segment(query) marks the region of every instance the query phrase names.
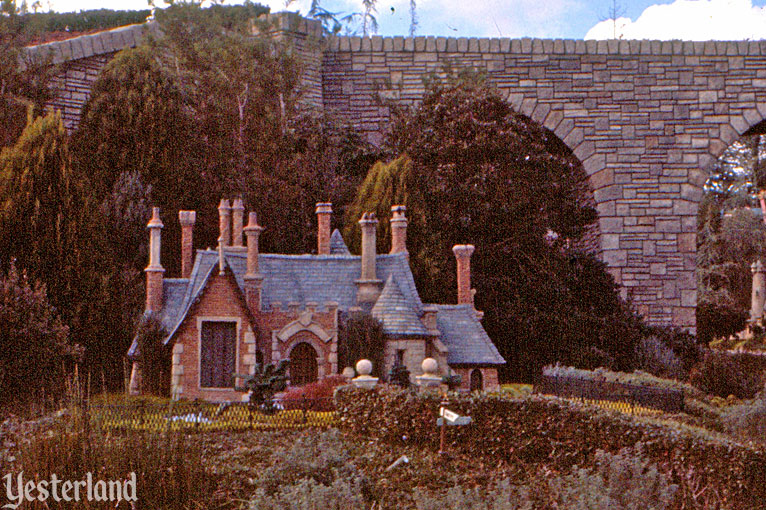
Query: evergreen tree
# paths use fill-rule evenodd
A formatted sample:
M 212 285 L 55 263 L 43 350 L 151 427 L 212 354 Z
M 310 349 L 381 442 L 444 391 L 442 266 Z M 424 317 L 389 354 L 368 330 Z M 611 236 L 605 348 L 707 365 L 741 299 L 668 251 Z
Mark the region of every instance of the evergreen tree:
M 409 250 L 416 282 L 423 298 L 436 303 L 454 301 L 456 282 L 453 244 L 472 243 L 477 249 L 472 260 L 472 284 L 477 288 L 476 306 L 486 312 L 484 326 L 510 364 L 505 369 L 508 378 L 532 379 L 544 364 L 558 361 L 588 366 L 605 364 L 620 368 L 632 367 L 634 346 L 641 333 L 640 322 L 616 293 L 616 287 L 604 265 L 592 256 L 570 248 L 586 232 L 596 213 L 581 196 L 584 173 L 570 151 L 554 136 L 510 108 L 492 89 L 472 79 L 461 78 L 447 84 L 431 83 L 420 107 L 397 118 L 387 145 L 392 154 L 403 155 L 389 163 L 375 165 L 361 187 L 347 217 L 346 239 L 357 239 L 354 219 L 366 210 L 387 219 L 391 204 L 407 205 Z M 379 225 L 380 251 L 390 244 L 389 228 L 383 220 Z
M 76 361 L 79 353 L 78 347 L 71 344 L 68 338 L 68 330 L 47 300 L 45 286 L 28 278 L 26 272 L 18 270 L 14 262 L 10 262 L 7 272 L 0 273 L 0 406 L 27 404 L 35 400 L 39 402 L 41 397 L 57 397 L 63 395 L 65 369 L 67 362 Z

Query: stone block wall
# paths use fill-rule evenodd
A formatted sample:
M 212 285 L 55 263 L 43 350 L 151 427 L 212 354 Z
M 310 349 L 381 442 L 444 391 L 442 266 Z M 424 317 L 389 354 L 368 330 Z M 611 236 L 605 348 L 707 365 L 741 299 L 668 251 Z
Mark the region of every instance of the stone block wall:
M 554 132 L 582 162 L 599 215 L 597 248 L 621 288 L 652 324 L 673 324 L 694 331 L 696 300 L 696 217 L 703 184 L 718 156 L 741 135 L 766 117 L 766 41 L 706 42 L 670 41 L 590 41 L 523 39 L 417 37 L 326 37 L 322 46 L 317 47 L 318 24 L 282 13 L 271 16 L 274 38 L 294 39 L 306 73 L 302 82 L 310 105 L 334 112 L 374 143 L 380 143 L 390 123 L 391 103 L 415 106 L 425 93 L 424 78 L 430 75 L 445 77 L 448 68 L 467 67 L 484 73 L 514 107 Z M 62 109 L 69 129 L 77 124 L 78 112 L 100 67 L 119 49 L 136 45 L 144 28 L 139 25 L 30 48 L 29 53 L 47 52 L 63 70 L 58 80 L 60 95 L 50 106 Z
M 447 68 L 470 68 L 485 74 L 516 109 L 553 131 L 583 163 L 599 215 L 599 249 L 622 291 L 651 323 L 680 326 L 693 331 L 696 323 L 696 216 L 704 182 L 717 157 L 743 133 L 763 120 L 766 110 L 766 42 L 592 41 L 521 39 L 340 37 L 329 39 L 323 62 L 323 93 L 325 108 L 333 111 L 377 144 L 390 124 L 390 101 L 415 106 L 425 92 L 424 79 L 431 75 L 445 77 Z

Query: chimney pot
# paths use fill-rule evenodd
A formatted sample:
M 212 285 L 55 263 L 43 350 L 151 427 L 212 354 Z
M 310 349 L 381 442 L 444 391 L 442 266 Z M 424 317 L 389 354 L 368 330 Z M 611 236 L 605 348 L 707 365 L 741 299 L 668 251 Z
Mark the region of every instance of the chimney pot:
M 380 293 L 381 287 L 383 282 L 377 279 L 376 272 L 376 232 L 378 221 L 374 213 L 364 213 L 359 221 L 362 233 L 361 274 L 360 279 L 356 282 L 358 287 L 357 298 L 357 303 L 374 303 L 377 299 Z
M 407 253 L 406 240 L 406 236 L 408 221 L 406 217 L 406 207 L 403 205 L 394 205 L 391 209 L 392 216 L 390 221 L 391 231 L 391 254 L 404 252 Z
M 332 203 L 316 203 L 317 226 L 318 224 L 317 235 L 317 253 L 320 255 L 329 255 L 330 253 L 331 223 Z
M 179 213 L 179 221 L 182 230 L 181 251 L 181 262 L 182 266 L 181 273 L 181 278 L 189 278 L 191 273 L 193 262 L 193 228 L 196 221 L 196 211 L 187 211 L 181 210 Z
M 260 309 L 261 305 L 261 287 L 263 278 L 259 271 L 259 237 L 264 228 L 258 225 L 256 212 L 249 212 L 248 225 L 244 228 L 244 232 L 247 238 L 247 267 L 245 276 L 246 296 L 248 306 L 254 313 Z
M 243 230 L 244 208 L 242 198 L 236 198 L 231 206 L 232 212 L 232 246 L 237 247 L 243 247 Z
M 231 208 L 228 199 L 222 199 L 218 207 L 219 215 L 219 243 L 223 246 L 229 246 L 231 238 Z
M 471 279 L 470 258 L 476 248 L 472 245 L 454 245 L 453 252 L 456 258 L 457 264 L 457 284 L 458 304 L 474 304 L 473 298 L 474 294 L 471 288 Z
M 146 227 L 150 230 L 149 265 L 145 270 L 146 274 L 146 311 L 153 312 L 159 311 L 162 307 L 163 281 L 164 268 L 162 267 L 160 259 L 161 247 L 161 230 L 164 226 L 160 218 L 160 209 L 154 206 L 152 216 Z

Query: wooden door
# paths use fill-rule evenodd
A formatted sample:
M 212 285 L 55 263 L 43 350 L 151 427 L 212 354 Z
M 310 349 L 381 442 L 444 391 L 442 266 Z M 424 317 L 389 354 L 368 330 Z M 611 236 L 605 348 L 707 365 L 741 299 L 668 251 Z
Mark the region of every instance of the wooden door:
M 290 384 L 294 386 L 302 385 L 317 381 L 318 377 L 318 372 L 317 353 L 313 347 L 307 343 L 301 342 L 294 347 L 290 354 L 290 365 L 289 369 L 290 375 Z
M 483 391 L 483 376 L 481 370 L 477 369 L 473 369 L 470 374 L 470 391 Z

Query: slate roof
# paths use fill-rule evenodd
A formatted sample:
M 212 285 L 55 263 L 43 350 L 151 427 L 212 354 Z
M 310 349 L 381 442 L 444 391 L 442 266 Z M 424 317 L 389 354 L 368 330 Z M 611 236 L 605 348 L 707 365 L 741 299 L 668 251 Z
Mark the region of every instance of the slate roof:
M 381 293 L 372 310 L 372 315 L 382 323 L 384 332 L 389 335 L 402 336 L 425 336 L 429 334 L 418 316 L 409 305 L 392 273 L 388 278 Z
M 351 255 L 350 251 L 345 243 L 339 230 L 335 229 L 331 234 L 330 243 L 330 255 Z
M 263 277 L 261 304 L 264 311 L 271 309 L 276 302 L 285 308 L 288 303 L 297 303 L 302 308 L 311 302 L 321 306 L 329 302 L 336 302 L 340 311 L 347 311 L 356 305 L 357 287 L 354 282 L 361 277 L 361 258 L 350 254 L 337 229 L 331 237 L 331 255 L 305 255 L 259 254 L 259 269 Z M 376 273 L 378 278 L 386 282 L 380 296 L 372 309 L 372 314 L 383 323 L 384 332 L 393 336 L 427 336 L 428 332 L 420 320 L 423 313 L 423 305 L 416 288 L 406 253 L 376 255 Z M 448 348 L 448 363 L 497 365 L 505 363 L 484 330 L 471 305 L 438 305 L 437 324 L 443 342 Z M 159 318 L 169 334 L 164 343 L 170 342 L 191 308 L 200 296 L 211 274 L 218 271 L 218 252 L 214 250 L 197 250 L 194 264 L 189 279 L 164 278 L 163 305 Z M 231 272 L 244 296 L 247 255 L 241 251 L 228 251 L 224 253 L 225 265 Z M 135 339 L 127 355 L 131 357 L 136 354 L 137 344 Z
M 499 353 L 476 316 L 476 312 L 471 304 L 463 304 L 461 305 L 437 305 L 437 326 L 441 333 L 441 339 L 448 349 L 447 364 L 476 364 L 497 365 L 504 364 L 505 360 Z

